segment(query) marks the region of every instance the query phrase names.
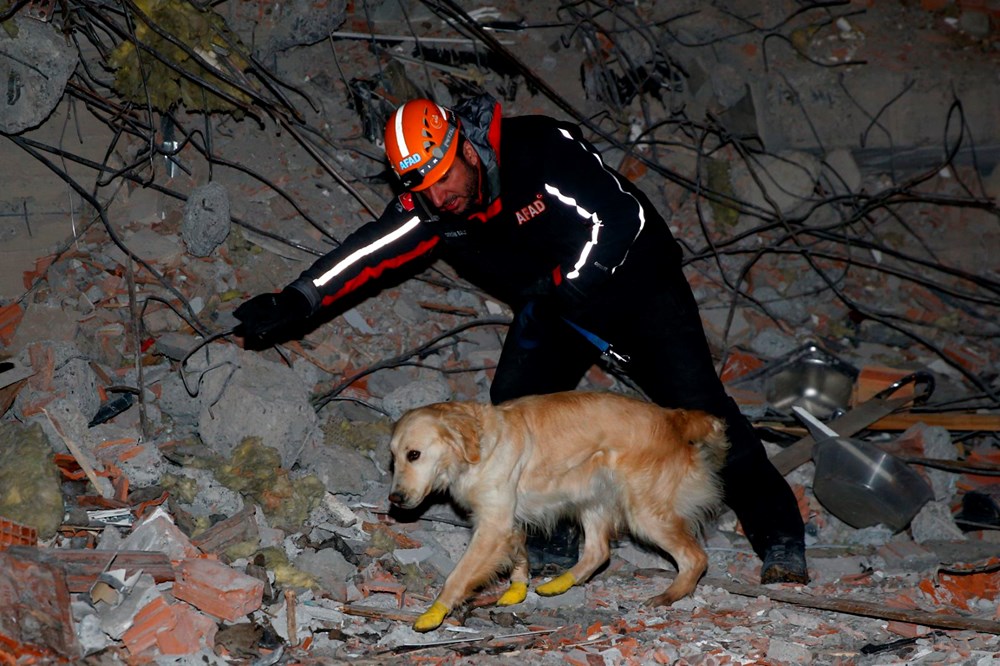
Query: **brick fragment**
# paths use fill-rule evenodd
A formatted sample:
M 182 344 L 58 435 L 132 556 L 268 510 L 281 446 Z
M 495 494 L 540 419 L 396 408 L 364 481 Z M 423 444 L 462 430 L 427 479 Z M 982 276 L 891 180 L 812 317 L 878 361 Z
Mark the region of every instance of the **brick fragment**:
M 897 635 L 907 638 L 916 638 L 928 634 L 931 630 L 927 627 L 920 625 L 893 620 L 890 620 L 886 626 L 886 630 Z
M 854 388 L 852 399 L 853 405 L 858 405 L 867 401 L 883 390 L 889 387 L 895 382 L 911 373 L 913 371 L 876 365 L 867 365 L 860 370 Z M 892 398 L 913 397 L 915 390 L 915 385 L 911 383 L 901 387 L 892 394 Z
M 176 618 L 170 604 L 161 596 L 157 596 L 148 604 L 136 613 L 132 625 L 122 636 L 122 640 L 126 647 L 132 655 L 137 655 L 156 645 L 158 633 L 168 632 L 174 629 L 176 625 Z
M 70 597 L 63 572 L 56 567 L 43 563 L 20 558 L 8 552 L 0 552 L 0 642 L 0 647 L 7 646 L 16 654 L 22 652 L 26 655 L 55 653 L 71 659 L 78 659 L 80 651 L 73 629 L 73 623 L 70 608 Z M 0 649 L 0 663 L 4 652 Z M 32 660 L 23 663 L 37 663 Z
M 175 597 L 191 604 L 200 610 L 213 616 L 228 621 L 235 621 L 261 607 L 263 594 L 263 582 L 253 577 L 242 573 L 216 560 L 200 559 L 189 559 L 182 562 L 178 570 L 178 579 L 174 586 L 173 591 Z
M 169 656 L 178 656 L 195 654 L 203 649 L 213 650 L 215 638 L 218 628 L 214 620 L 185 604 L 175 604 L 171 606 L 175 621 L 173 631 L 159 632 L 156 636 L 156 642 L 161 654 Z
M 0 307 L 0 342 L 4 345 L 8 345 L 12 342 L 18 326 L 22 320 L 24 312 L 19 303 L 15 302 L 6 306 Z

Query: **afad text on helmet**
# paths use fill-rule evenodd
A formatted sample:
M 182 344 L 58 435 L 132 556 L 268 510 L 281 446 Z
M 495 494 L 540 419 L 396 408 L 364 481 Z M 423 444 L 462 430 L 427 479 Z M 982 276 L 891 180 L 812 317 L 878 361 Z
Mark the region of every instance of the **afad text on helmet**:
M 398 170 L 401 172 L 417 164 L 422 160 L 422 155 L 414 153 L 405 158 L 398 163 Z

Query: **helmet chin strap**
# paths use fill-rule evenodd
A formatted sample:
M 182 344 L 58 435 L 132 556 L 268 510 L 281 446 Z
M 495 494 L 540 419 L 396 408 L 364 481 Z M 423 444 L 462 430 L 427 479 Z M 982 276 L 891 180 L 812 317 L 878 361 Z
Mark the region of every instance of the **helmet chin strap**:
M 477 195 L 475 203 L 476 208 L 482 208 L 484 204 L 483 182 L 484 174 L 483 172 L 484 168 L 483 160 L 479 159 L 477 164 L 476 173 L 476 187 Z

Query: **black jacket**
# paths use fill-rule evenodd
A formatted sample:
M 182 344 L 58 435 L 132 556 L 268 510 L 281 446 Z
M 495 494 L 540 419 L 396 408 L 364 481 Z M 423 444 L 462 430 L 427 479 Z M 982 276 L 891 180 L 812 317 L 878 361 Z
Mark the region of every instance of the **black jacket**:
M 402 267 L 431 252 L 438 252 L 466 278 L 515 307 L 534 296 L 551 295 L 561 302 L 567 315 L 579 313 L 593 297 L 613 287 L 615 271 L 629 260 L 630 251 L 637 242 L 660 245 L 659 257 L 665 261 L 678 250 L 664 222 L 644 195 L 631 182 L 604 164 L 594 147 L 584 140 L 578 126 L 543 116 L 525 116 L 500 119 L 499 104 L 488 113 L 467 117 L 458 106 L 465 136 L 471 139 L 487 168 L 500 164 L 485 177 L 488 204 L 469 215 L 434 218 L 415 193 L 405 193 L 394 200 L 379 218 L 348 236 L 342 245 L 318 260 L 290 286 L 305 294 L 314 311 L 331 305 L 388 270 Z

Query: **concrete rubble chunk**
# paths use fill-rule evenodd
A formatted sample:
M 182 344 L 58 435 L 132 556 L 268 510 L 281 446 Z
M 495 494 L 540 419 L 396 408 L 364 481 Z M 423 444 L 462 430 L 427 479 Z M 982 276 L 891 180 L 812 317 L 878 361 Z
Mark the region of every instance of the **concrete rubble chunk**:
M 245 35 L 244 42 L 248 44 L 256 43 L 258 52 L 265 58 L 270 58 L 277 52 L 297 46 L 308 45 L 323 41 L 345 21 L 347 4 L 345 0 L 330 0 L 319 4 L 302 0 L 294 0 L 262 18 L 255 12 L 238 12 L 232 19 L 232 26 L 235 31 Z M 267 26 L 267 30 L 262 30 L 262 26 Z
M 373 451 L 359 450 L 351 446 L 353 435 L 363 435 L 360 431 L 368 429 L 343 423 L 346 429 L 331 435 L 335 442 L 348 429 L 352 431 L 344 440 L 344 445 L 328 444 L 318 441 L 311 441 L 306 444 L 299 457 L 299 465 L 311 470 L 322 483 L 329 494 L 334 492 L 343 496 L 362 496 L 372 487 L 378 487 L 378 483 L 383 481 L 385 475 L 376 462 L 372 459 Z M 349 519 L 348 514 L 342 514 L 342 518 Z M 337 508 L 336 513 L 340 514 L 341 510 Z
M 226 487 L 210 470 L 200 469 L 193 466 L 173 467 L 171 472 L 164 474 L 161 478 L 161 485 L 170 495 L 172 506 L 179 506 L 196 518 L 206 518 L 219 515 L 233 515 L 244 509 L 245 503 L 241 493 Z
M 90 605 L 83 601 L 74 600 L 72 604 L 73 616 L 77 638 L 79 642 L 82 656 L 88 656 L 114 645 L 114 640 L 103 631 L 101 624 L 101 619 L 96 610 Z
M 185 205 L 183 223 L 181 234 L 189 253 L 197 257 L 208 257 L 225 241 L 230 231 L 230 205 L 228 192 L 225 187 L 214 181 L 196 188 L 191 192 Z
M 300 570 L 312 575 L 324 592 L 328 594 L 331 598 L 343 601 L 347 601 L 347 583 L 357 572 L 357 566 L 348 562 L 340 552 L 333 548 L 325 548 L 321 550 L 307 550 L 299 554 L 294 561 L 294 566 Z
M 121 550 L 149 551 L 165 553 L 171 560 L 177 561 L 192 557 L 197 557 L 200 553 L 185 534 L 176 526 L 168 513 L 158 506 L 150 515 L 134 525 L 130 534 L 122 541 Z
M 812 651 L 801 645 L 794 644 L 783 640 L 775 639 L 771 639 L 768 645 L 767 658 L 779 663 L 800 664 L 811 663 L 813 659 Z
M 747 161 L 740 161 L 731 168 L 731 182 L 735 196 L 761 209 L 786 216 L 802 212 L 812 199 L 820 170 L 820 162 L 816 157 L 804 152 L 792 151 L 776 155 L 764 154 Z
M 850 150 L 841 148 L 831 151 L 824 157 L 820 177 L 820 182 L 827 191 L 837 195 L 848 195 L 859 191 L 862 183 L 862 174 Z
M 213 402 L 203 401 L 198 421 L 198 430 L 202 440 L 218 455 L 226 457 L 248 437 L 259 437 L 264 445 L 279 451 L 282 467 L 292 468 L 307 440 L 320 436 L 317 416 L 309 402 L 309 392 L 292 369 L 245 351 L 239 358 L 239 367 L 216 370 L 217 374 L 229 379 Z
M 962 541 L 968 538 L 955 523 L 949 501 L 932 501 L 927 503 L 913 519 L 910 525 L 910 530 L 915 542 L 920 543 L 926 543 L 934 541 Z
M 55 25 L 16 16 L 9 20 L 10 27 L 0 33 L 0 60 L 3 64 L 0 72 L 5 83 L 5 102 L 0 109 L 0 133 L 14 135 L 42 124 L 52 113 L 63 94 L 67 82 L 78 62 L 77 50 L 61 36 Z
M 417 407 L 439 402 L 448 401 L 452 396 L 451 390 L 447 383 L 438 376 L 430 379 L 412 382 L 392 391 L 383 398 L 383 407 L 393 421 L 398 420 L 405 412 Z

